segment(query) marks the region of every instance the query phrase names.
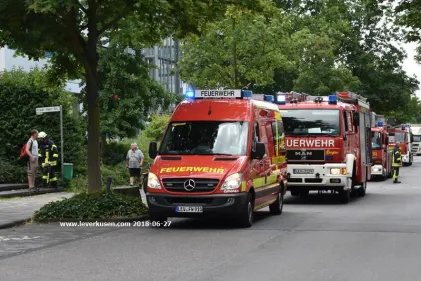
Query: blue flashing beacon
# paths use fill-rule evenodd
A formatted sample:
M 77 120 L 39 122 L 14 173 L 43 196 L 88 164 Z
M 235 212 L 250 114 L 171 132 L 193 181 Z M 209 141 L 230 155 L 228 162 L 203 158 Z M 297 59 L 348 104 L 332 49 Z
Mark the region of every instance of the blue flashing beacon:
M 195 94 L 196 93 L 192 90 L 187 90 L 185 93 L 185 97 L 188 98 L 194 98 Z
M 328 104 L 337 104 L 337 96 L 335 95 L 329 95 L 328 98 Z
M 382 121 L 379 121 L 378 123 L 378 127 L 383 127 L 383 125 L 384 125 Z
M 276 103 L 280 105 L 285 105 L 286 103 L 286 96 L 284 95 L 277 95 L 277 99 Z
M 274 102 L 274 96 L 270 95 L 264 95 L 264 101 L 273 102 Z

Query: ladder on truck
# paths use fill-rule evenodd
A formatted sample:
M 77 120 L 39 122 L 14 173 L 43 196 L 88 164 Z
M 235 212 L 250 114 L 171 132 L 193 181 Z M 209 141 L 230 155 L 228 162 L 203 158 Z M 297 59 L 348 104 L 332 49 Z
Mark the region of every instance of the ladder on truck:
M 338 98 L 338 100 L 348 103 L 352 103 L 361 107 L 368 109 L 370 109 L 370 105 L 366 98 L 362 97 L 362 96 L 352 92 L 337 92 L 336 94 Z

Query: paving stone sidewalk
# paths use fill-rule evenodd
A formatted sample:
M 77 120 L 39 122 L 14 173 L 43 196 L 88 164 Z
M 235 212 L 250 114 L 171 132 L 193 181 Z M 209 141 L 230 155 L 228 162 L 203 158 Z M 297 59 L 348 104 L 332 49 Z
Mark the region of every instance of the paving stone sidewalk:
M 0 229 L 12 226 L 17 223 L 19 223 L 31 218 L 34 212 L 49 202 L 61 200 L 65 198 L 70 198 L 74 194 L 66 192 L 60 192 L 56 193 L 33 196 L 6 200 L 0 200 Z

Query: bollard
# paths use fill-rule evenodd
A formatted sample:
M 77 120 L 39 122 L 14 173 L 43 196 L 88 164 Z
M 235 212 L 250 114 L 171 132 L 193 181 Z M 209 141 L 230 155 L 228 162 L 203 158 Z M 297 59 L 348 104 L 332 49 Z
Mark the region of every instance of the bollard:
M 109 196 L 112 182 L 112 177 L 110 176 L 108 177 L 107 178 L 106 189 L 105 191 L 107 196 Z

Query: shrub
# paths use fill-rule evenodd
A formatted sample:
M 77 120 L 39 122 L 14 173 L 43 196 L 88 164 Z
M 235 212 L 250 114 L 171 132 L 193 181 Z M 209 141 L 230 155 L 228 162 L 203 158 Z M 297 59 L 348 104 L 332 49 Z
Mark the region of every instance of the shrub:
M 24 164 L 20 165 L 13 163 L 10 161 L 4 159 L 0 159 L 0 183 L 22 183 L 26 182 L 26 167 Z
M 154 141 L 158 141 L 162 138 L 170 118 L 170 115 L 165 114 L 161 115 L 156 114 L 151 116 L 149 125 L 146 128 L 144 132 L 146 137 Z
M 71 198 L 60 201 L 52 202 L 44 206 L 39 210 L 34 213 L 34 221 L 56 220 L 65 219 L 106 219 L 143 216 L 147 211 L 146 207 L 139 198 L 125 196 L 114 194 L 107 196 L 104 193 L 94 194 L 81 193 Z
M 106 144 L 102 160 L 104 165 L 116 165 L 121 163 L 125 161 L 125 158 L 127 153 L 130 148 L 130 144 L 126 146 L 126 143 L 118 142 L 114 142 Z

